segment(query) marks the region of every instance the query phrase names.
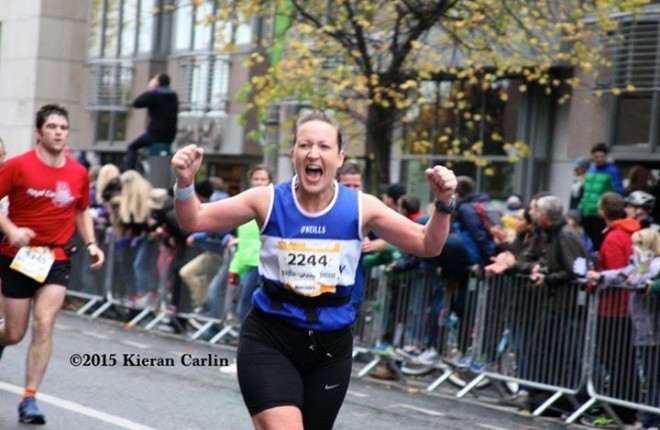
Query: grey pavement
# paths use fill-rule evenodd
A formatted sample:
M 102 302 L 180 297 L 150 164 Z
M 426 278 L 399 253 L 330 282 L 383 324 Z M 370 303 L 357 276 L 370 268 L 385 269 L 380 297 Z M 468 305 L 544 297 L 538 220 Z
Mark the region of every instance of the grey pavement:
M 235 375 L 221 372 L 216 364 L 234 363 L 235 348 L 224 345 L 212 345 L 199 341 L 189 341 L 169 335 L 135 329 L 128 331 L 119 322 L 88 319 L 64 311 L 58 319 L 53 354 L 47 374 L 38 395 L 39 404 L 47 419 L 44 429 L 132 429 L 139 430 L 252 429 L 251 421 L 243 404 Z M 501 430 L 546 429 L 550 430 L 567 428 L 558 421 L 519 415 L 512 410 L 469 398 L 454 399 L 456 389 L 444 385 L 433 393 L 423 391 L 424 381 L 411 381 L 405 386 L 366 379 L 353 378 L 348 394 L 335 426 L 336 430 L 362 429 L 377 426 L 400 429 L 480 429 Z M 22 392 L 25 354 L 28 342 L 27 336 L 19 345 L 7 347 L 0 363 L 0 430 L 32 428 L 17 423 L 17 406 Z M 76 366 L 78 357 L 89 364 Z M 197 366 L 188 365 L 195 359 Z M 143 366 L 135 366 L 141 359 Z M 356 362 L 356 371 L 362 365 Z

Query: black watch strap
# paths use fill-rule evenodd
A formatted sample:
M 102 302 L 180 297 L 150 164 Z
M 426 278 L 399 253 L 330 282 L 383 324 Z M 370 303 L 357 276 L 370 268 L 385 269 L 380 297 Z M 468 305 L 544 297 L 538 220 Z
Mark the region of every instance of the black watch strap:
M 447 214 L 451 214 L 454 212 L 455 208 L 455 196 L 452 195 L 452 196 L 448 204 L 445 204 L 436 199 L 434 203 L 435 207 L 435 209 L 442 213 Z

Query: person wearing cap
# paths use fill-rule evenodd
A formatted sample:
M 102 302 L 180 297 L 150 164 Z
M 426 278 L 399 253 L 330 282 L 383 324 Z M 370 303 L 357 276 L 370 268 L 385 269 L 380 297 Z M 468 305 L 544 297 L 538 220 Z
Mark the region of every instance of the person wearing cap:
M 634 191 L 624 199 L 625 205 L 625 210 L 627 218 L 631 218 L 637 220 L 643 228 L 654 226 L 658 227 L 652 215 L 652 212 L 655 205 L 655 197 L 647 192 L 637 190 L 639 191 Z
M 578 156 L 573 162 L 574 175 L 573 182 L 571 188 L 571 193 L 570 198 L 569 209 L 576 209 L 582 197 L 583 191 L 584 176 L 588 169 L 590 165 L 590 161 L 586 157 Z

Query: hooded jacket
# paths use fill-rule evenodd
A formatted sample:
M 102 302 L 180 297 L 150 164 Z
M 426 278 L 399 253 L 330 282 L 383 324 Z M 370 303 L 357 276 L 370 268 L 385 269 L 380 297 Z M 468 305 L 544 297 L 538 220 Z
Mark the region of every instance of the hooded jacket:
M 632 240 L 631 235 L 642 228 L 637 220 L 629 218 L 615 220 L 610 222 L 605 232 L 604 239 L 599 252 L 599 271 L 618 269 L 628 266 L 629 258 L 633 254 Z M 628 309 L 629 293 L 627 290 L 613 290 L 605 290 L 601 297 L 599 305 L 599 315 L 603 317 L 629 317 Z

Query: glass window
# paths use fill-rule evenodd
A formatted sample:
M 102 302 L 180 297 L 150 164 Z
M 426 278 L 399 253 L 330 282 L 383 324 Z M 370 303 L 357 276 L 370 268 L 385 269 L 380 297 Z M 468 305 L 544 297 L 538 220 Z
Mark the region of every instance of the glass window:
M 214 15 L 214 0 L 208 0 L 196 9 L 194 36 L 194 42 L 193 49 L 201 51 L 210 50 L 214 45 L 213 41 L 214 33 L 213 17 Z
M 103 0 L 95 0 L 92 4 L 92 8 L 90 16 L 90 27 L 88 39 L 88 56 L 92 58 L 100 57 L 101 55 L 103 21 Z
M 124 0 L 122 14 L 122 20 L 121 25 L 122 29 L 121 34 L 121 47 L 120 56 L 126 57 L 129 56 L 133 56 L 135 49 L 135 45 L 137 33 L 137 25 L 139 0 Z
M 620 145 L 630 147 L 636 147 L 649 148 L 650 139 L 652 104 L 652 97 L 650 93 L 644 94 L 637 94 L 633 93 L 622 96 L 613 96 L 613 101 L 616 105 L 614 109 L 616 113 L 614 136 L 613 141 L 615 145 Z
M 122 142 L 126 141 L 127 117 L 128 117 L 126 112 L 109 111 L 97 111 L 96 130 L 96 141 L 109 142 L 107 143 Z
M 192 38 L 194 18 L 194 10 L 192 5 L 180 5 L 176 11 L 175 20 L 175 50 L 190 50 L 192 47 Z
M 420 87 L 420 94 L 428 103 L 414 108 L 407 114 L 410 125 L 405 129 L 406 142 L 413 142 L 403 151 L 413 154 L 444 154 L 462 156 L 464 150 L 470 148 L 476 153 L 484 156 L 505 155 L 504 144 L 516 141 L 517 105 L 508 101 L 517 94 L 515 83 L 509 80 L 502 80 L 495 83 L 485 90 L 478 86 L 469 85 L 463 82 L 425 82 Z
M 660 15 L 653 12 L 621 17 L 618 26 L 605 41 L 606 53 L 610 57 L 611 67 L 603 70 L 600 88 L 608 90 L 611 109 L 609 142 L 620 151 L 639 152 L 655 151 L 660 144 L 660 136 L 654 136 L 652 132 L 660 127 L 660 114 L 659 110 L 660 92 L 657 81 L 660 71 Z
M 119 42 L 120 18 L 119 1 L 108 1 L 105 17 L 105 32 L 101 49 L 101 57 L 116 57 L 118 54 Z
M 154 16 L 155 0 L 141 0 L 139 4 L 140 7 L 139 12 L 139 30 L 137 51 L 140 53 L 147 53 L 151 52 L 153 45 L 153 40 L 154 22 L 157 16 Z
M 96 125 L 96 141 L 110 141 L 111 116 L 109 111 L 103 112 L 98 112 L 97 116 Z
M 235 33 L 234 36 L 236 39 L 234 43 L 241 45 L 246 45 L 252 41 L 252 26 L 248 23 L 243 22 L 234 28 Z
M 224 111 L 227 97 L 228 85 L 229 63 L 225 56 L 198 54 L 191 54 L 179 59 L 179 66 L 182 70 L 182 82 L 178 87 L 182 89 L 180 93 L 180 111 L 198 111 L 202 112 L 215 111 Z

